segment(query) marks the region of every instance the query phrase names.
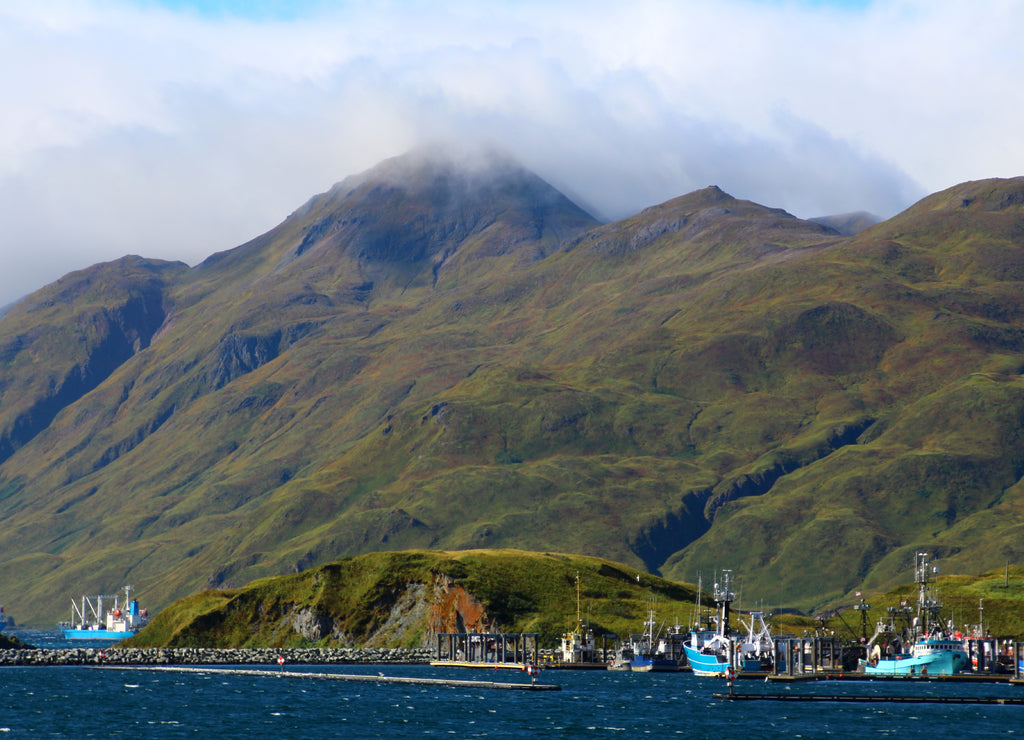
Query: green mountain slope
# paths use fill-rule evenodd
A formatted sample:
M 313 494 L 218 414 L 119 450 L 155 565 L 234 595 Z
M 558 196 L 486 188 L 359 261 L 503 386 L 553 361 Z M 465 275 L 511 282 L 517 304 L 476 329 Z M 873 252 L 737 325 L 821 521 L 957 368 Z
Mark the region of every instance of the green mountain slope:
M 63 616 L 67 597 L 133 582 L 143 601 L 156 608 L 206 587 L 226 587 L 380 550 L 502 548 L 587 553 L 691 583 L 698 573 L 731 566 L 768 603 L 812 607 L 862 585 L 896 584 L 913 548 L 927 547 L 952 567 L 974 573 L 1016 559 L 1023 546 L 1019 507 L 1024 229 L 1024 179 L 987 181 L 955 187 L 853 237 L 708 188 L 651 208 L 619 223 L 600 225 L 539 179 L 505 161 L 463 163 L 417 154 L 389 161 L 314 198 L 273 231 L 192 268 L 128 258 L 71 275 L 16 305 L 0 322 L 0 590 L 19 613 L 43 620 Z

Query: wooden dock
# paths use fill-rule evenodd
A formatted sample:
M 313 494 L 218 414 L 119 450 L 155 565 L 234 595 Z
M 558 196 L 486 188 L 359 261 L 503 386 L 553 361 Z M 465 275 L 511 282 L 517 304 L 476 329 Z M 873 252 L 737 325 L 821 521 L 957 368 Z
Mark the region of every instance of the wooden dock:
M 124 670 L 242 676 L 252 676 L 264 678 L 344 681 L 383 684 L 403 684 L 439 686 L 458 688 L 528 691 L 560 691 L 562 686 L 541 684 L 448 679 L 420 677 L 407 677 L 361 674 L 344 674 L 279 670 L 273 670 L 169 666 L 100 666 L 100 670 Z
M 840 702 L 859 703 L 868 702 L 891 703 L 920 703 L 965 704 L 1016 705 L 1024 705 L 1024 697 L 983 697 L 887 696 L 853 695 L 797 694 L 788 693 L 781 694 L 713 693 L 714 699 L 737 701 L 778 701 L 801 702 Z

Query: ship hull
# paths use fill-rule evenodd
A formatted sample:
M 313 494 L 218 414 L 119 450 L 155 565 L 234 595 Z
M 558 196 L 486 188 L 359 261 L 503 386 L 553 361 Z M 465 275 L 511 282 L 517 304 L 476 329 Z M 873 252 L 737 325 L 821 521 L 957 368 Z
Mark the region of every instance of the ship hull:
M 932 676 L 953 675 L 961 671 L 967 664 L 967 657 L 965 653 L 957 651 L 943 651 L 914 656 L 902 656 L 891 659 L 882 659 L 873 664 L 869 662 L 863 662 L 863 670 L 866 675 L 912 676 Z
M 705 654 L 687 645 L 683 645 L 688 662 L 694 674 L 698 676 L 720 676 L 724 674 L 728 664 L 724 656 L 720 656 L 716 654 Z
M 630 669 L 634 672 L 676 672 L 679 668 L 677 661 L 666 659 L 634 658 L 630 663 Z
M 130 638 L 137 633 L 134 631 L 116 631 L 95 629 L 60 629 L 66 639 L 71 640 L 93 640 L 118 641 Z

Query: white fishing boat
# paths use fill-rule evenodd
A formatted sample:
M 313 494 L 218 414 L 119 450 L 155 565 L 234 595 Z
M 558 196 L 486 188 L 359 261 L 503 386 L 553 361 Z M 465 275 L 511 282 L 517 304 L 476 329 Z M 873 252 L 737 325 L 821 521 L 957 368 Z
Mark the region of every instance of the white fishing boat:
M 559 648 L 560 661 L 564 664 L 579 665 L 591 665 L 597 663 L 597 653 L 595 637 L 592 630 L 583 622 L 581 614 L 581 583 L 579 573 L 576 573 L 577 614 L 574 628 L 562 635 Z

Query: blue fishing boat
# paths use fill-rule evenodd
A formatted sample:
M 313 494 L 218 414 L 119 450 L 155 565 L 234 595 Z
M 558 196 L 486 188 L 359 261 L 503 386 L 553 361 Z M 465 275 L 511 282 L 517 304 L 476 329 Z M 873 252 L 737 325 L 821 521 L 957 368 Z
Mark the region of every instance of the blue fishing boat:
M 659 639 L 660 630 L 655 634 L 655 613 L 653 608 L 644 624 L 644 631 L 642 635 L 635 635 L 631 637 L 632 656 L 630 660 L 630 669 L 634 672 L 673 672 L 679 669 L 678 660 L 672 656 L 667 640 Z
M 708 625 L 709 629 L 691 631 L 689 642 L 684 644 L 684 649 L 687 660 L 694 674 L 700 676 L 724 676 L 731 663 L 733 655 L 733 644 L 731 640 L 729 624 L 730 606 L 735 597 L 731 590 L 731 571 L 725 570 L 723 574 L 722 584 L 715 583 L 713 594 L 716 607 L 716 614 Z M 698 585 L 698 602 L 700 597 L 700 589 Z
M 731 604 L 735 597 L 731 587 L 731 571 L 725 570 L 722 574 L 722 581 L 714 585 L 713 596 L 717 612 L 708 625 L 708 629 L 691 631 L 689 642 L 684 643 L 684 649 L 688 663 L 695 675 L 724 677 L 730 666 L 744 672 L 770 671 L 774 657 L 774 641 L 763 612 L 750 612 L 746 635 L 732 633 L 730 625 Z M 700 589 L 698 585 L 698 601 L 700 597 Z
M 118 596 L 82 596 L 79 604 L 72 599 L 72 617 L 70 621 L 58 623 L 59 629 L 67 640 L 95 640 L 118 641 L 126 639 L 134 635 L 148 623 L 148 611 L 139 607 L 138 601 L 131 598 L 131 586 L 125 586 L 123 602 Z
M 958 674 L 969 666 L 969 659 L 961 639 L 957 638 L 952 624 L 943 624 L 938 616 L 942 605 L 934 596 L 932 586 L 938 568 L 931 566 L 926 553 L 916 553 L 915 558 L 915 578 L 919 591 L 916 617 L 910 618 L 912 610 L 905 602 L 889 609 L 889 617 L 879 621 L 875 633 L 868 642 L 869 658 L 860 660 L 860 668 L 867 675 L 910 676 L 937 676 Z M 901 627 L 896 623 L 901 619 L 905 622 Z

